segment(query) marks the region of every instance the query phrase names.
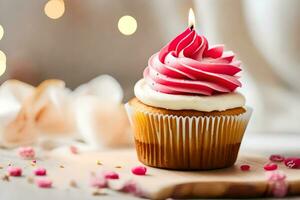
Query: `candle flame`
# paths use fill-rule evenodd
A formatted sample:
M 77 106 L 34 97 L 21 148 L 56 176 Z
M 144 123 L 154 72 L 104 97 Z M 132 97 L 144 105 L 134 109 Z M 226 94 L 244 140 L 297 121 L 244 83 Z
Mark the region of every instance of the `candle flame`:
M 191 7 L 189 11 L 188 22 L 188 26 L 192 29 L 196 28 L 195 27 L 195 16 L 192 8 Z

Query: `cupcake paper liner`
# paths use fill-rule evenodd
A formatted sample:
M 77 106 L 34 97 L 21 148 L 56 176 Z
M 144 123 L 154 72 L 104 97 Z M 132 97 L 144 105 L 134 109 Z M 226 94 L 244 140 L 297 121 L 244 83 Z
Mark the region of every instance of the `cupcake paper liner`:
M 251 108 L 247 107 L 245 112 L 238 115 L 216 116 L 177 116 L 141 111 L 126 103 L 126 108 L 131 124 L 133 128 L 137 154 L 140 161 L 146 165 L 161 168 L 185 170 L 214 169 L 232 166 L 236 161 L 240 145 L 249 120 L 252 112 Z

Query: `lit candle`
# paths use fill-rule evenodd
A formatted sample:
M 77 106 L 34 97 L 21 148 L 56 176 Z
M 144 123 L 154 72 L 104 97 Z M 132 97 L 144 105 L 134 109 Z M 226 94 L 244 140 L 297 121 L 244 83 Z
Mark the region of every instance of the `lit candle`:
M 188 21 L 188 25 L 192 31 L 195 27 L 195 16 L 193 11 L 191 7 L 189 11 Z

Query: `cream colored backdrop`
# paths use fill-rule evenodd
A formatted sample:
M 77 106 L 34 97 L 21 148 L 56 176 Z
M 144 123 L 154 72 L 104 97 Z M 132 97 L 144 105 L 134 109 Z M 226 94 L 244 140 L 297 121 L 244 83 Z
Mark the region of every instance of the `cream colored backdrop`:
M 0 49 L 5 52 L 7 56 L 8 68 L 6 74 L 0 78 L 2 82 L 9 78 L 17 78 L 35 84 L 47 78 L 57 78 L 65 80 L 68 86 L 72 88 L 95 77 L 99 74 L 107 73 L 114 76 L 122 85 L 125 91 L 126 101 L 133 95 L 132 89 L 134 84 L 140 77 L 150 55 L 159 50 L 162 46 L 186 27 L 188 10 L 191 6 L 195 9 L 197 18 L 197 29 L 206 35 L 211 44 L 218 43 L 225 43 L 228 49 L 234 50 L 244 63 L 243 81 L 244 85 L 242 90 L 247 96 L 248 104 L 255 108 L 254 116 L 250 127 L 251 131 L 276 132 L 300 132 L 300 84 L 298 76 L 300 75 L 300 0 L 245 0 L 241 1 L 235 0 L 151 0 L 65 0 L 66 11 L 63 17 L 57 20 L 53 20 L 46 17 L 43 11 L 44 6 L 47 1 L 36 1 L 0 0 L 0 24 L 4 27 L 5 33 L 4 37 L 0 42 Z M 117 26 L 118 19 L 125 14 L 131 15 L 137 19 L 138 25 L 137 32 L 131 36 L 124 36 L 118 31 Z

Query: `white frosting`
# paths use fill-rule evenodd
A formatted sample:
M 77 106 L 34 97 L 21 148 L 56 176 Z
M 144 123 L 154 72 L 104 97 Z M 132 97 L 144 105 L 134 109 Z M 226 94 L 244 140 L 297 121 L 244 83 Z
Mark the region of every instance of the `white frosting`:
M 134 91 L 136 97 L 142 102 L 150 106 L 168 109 L 175 110 L 194 110 L 207 112 L 216 111 L 222 111 L 233 108 L 242 107 L 245 105 L 245 97 L 241 93 L 235 92 L 223 94 L 208 96 L 200 96 L 178 95 L 162 93 L 153 90 L 149 87 L 144 79 L 141 79 L 135 84 Z

